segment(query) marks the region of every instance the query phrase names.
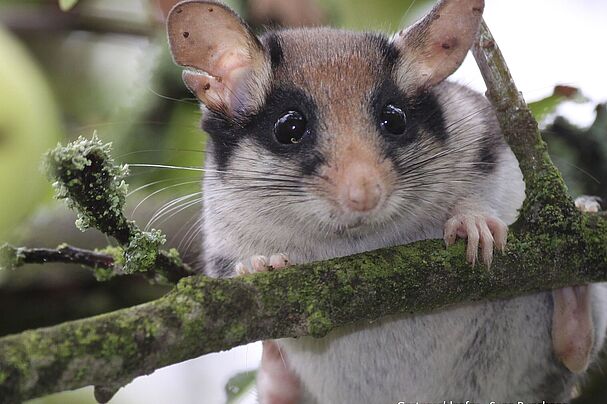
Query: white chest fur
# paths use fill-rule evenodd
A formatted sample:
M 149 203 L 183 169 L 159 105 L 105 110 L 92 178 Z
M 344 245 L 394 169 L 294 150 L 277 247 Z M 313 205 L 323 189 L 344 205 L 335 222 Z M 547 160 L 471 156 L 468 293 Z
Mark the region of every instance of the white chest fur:
M 557 400 L 567 398 L 554 391 L 566 394 L 573 376 L 553 358 L 550 334 L 552 302 L 549 292 L 508 300 L 455 308 L 428 315 L 406 316 L 387 318 L 370 325 L 353 326 L 333 332 L 326 338 L 317 340 L 309 337 L 298 339 L 284 339 L 280 341 L 290 364 L 319 403 L 387 403 L 424 401 L 433 402 L 475 400 L 479 402 L 543 399 Z

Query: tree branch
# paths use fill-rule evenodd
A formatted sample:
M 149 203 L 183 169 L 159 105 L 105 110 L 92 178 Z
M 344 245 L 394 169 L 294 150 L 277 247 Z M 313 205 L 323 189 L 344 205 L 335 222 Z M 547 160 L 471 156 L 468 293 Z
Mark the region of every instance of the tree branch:
M 143 37 L 151 37 L 157 32 L 152 24 L 133 20 L 123 20 L 101 15 L 83 14 L 77 11 L 64 12 L 54 5 L 38 7 L 34 9 L 30 6 L 13 5 L 9 7 L 4 7 L 0 16 L 0 23 L 4 26 L 20 35 L 42 35 L 46 37 L 54 32 L 61 33 L 66 32 L 83 31 L 100 34 L 116 34 Z
M 487 96 L 494 106 L 504 137 L 516 156 L 524 176 L 526 187 L 526 198 L 520 212 L 518 222 L 512 227 L 522 231 L 544 234 L 552 234 L 570 231 L 579 232 L 580 213 L 576 209 L 560 174 L 551 161 L 537 124 L 525 102 L 521 94 L 517 89 L 504 59 L 486 23 L 482 21 L 477 42 L 473 46 L 472 51 L 487 87 Z
M 338 327 L 362 321 L 373 321 L 387 315 L 411 312 L 425 312 L 459 303 L 510 297 L 530 292 L 576 284 L 607 280 L 607 221 L 594 216 L 585 227 L 587 239 L 593 240 L 587 251 L 578 249 L 574 237 L 555 237 L 534 243 L 511 237 L 508 252 L 496 258 L 490 271 L 480 266 L 472 267 L 466 263 L 463 242 L 446 251 L 440 241 L 425 241 L 406 246 L 380 250 L 349 257 L 231 279 L 216 279 L 198 276 L 183 279 L 173 292 L 153 302 L 99 316 L 0 338 L 0 403 L 10 403 L 45 394 L 89 385 L 120 386 L 157 368 L 262 339 L 311 335 L 319 337 Z
M 120 264 L 116 262 L 115 256 L 111 254 L 82 249 L 67 245 L 62 245 L 55 249 L 43 248 L 37 248 L 15 247 L 4 243 L 0 248 L 0 270 L 13 270 L 23 265 L 28 264 L 63 263 L 78 264 L 91 269 L 98 275 L 98 280 L 107 280 L 116 275 L 122 275 L 124 273 Z
M 357 322 L 371 322 L 389 314 L 425 312 L 461 303 L 509 297 L 568 285 L 607 280 L 607 220 L 599 215 L 581 215 L 575 210 L 560 176 L 550 162 L 536 124 L 515 87 L 493 38 L 483 24 L 479 43 L 474 51 L 488 86 L 488 95 L 496 107 L 505 136 L 520 161 L 527 185 L 527 198 L 515 232 L 510 235 L 507 253 L 495 258 L 492 268 L 471 267 L 465 262 L 464 246 L 461 242 L 446 251 L 440 241 L 433 240 L 275 271 L 229 279 L 214 279 L 199 275 L 182 279 L 171 293 L 153 302 L 99 316 L 0 338 L 0 403 L 9 403 L 53 392 L 90 385 L 102 386 L 103 398 L 134 378 L 164 366 L 261 339 L 306 336 L 322 337 L 335 328 Z
M 9 245 L 5 245 L 0 247 L 8 249 L 7 254 L 13 255 L 19 257 L 16 263 L 19 266 L 29 263 L 34 263 L 41 264 L 54 262 L 78 264 L 92 268 L 104 268 L 108 269 L 114 267 L 114 257 L 110 255 L 93 251 L 81 249 L 67 245 L 60 246 L 56 249 L 42 248 L 26 248 L 22 247 L 18 248 Z

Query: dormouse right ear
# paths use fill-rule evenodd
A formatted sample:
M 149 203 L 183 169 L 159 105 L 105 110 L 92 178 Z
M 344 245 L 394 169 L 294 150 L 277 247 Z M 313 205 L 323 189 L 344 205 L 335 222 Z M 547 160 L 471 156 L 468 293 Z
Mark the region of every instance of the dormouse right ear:
M 484 7 L 484 0 L 440 0 L 429 13 L 413 25 L 395 35 L 392 42 L 401 53 L 401 61 L 396 73 L 402 87 L 410 91 L 419 91 L 438 84 L 450 75 L 460 66 L 473 43 L 478 33 Z
M 167 27 L 170 49 L 176 63 L 187 68 L 183 73 L 183 79 L 186 85 L 206 107 L 231 117 L 237 117 L 245 112 L 260 106 L 264 99 L 270 80 L 270 63 L 261 43 L 244 22 L 228 7 L 217 2 L 192 0 L 177 4 L 170 12 L 167 19 Z

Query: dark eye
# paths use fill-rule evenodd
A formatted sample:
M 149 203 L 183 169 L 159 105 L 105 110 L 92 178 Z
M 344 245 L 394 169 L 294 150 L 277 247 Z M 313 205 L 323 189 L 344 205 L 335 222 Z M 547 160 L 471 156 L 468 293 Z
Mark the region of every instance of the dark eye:
M 276 121 L 274 128 L 274 132 L 277 140 L 283 144 L 294 144 L 299 143 L 306 132 L 306 127 L 307 123 L 305 117 L 300 113 L 296 111 L 288 111 Z
M 403 134 L 406 128 L 406 117 L 404 111 L 398 107 L 392 104 L 387 104 L 381 112 L 380 117 L 380 124 L 382 128 L 389 133 L 395 135 L 399 135 Z

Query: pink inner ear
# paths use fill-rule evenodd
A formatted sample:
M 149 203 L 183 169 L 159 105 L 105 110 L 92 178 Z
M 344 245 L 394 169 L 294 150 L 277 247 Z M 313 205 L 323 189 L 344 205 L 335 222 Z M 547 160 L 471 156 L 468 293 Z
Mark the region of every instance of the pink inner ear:
M 404 50 L 406 71 L 400 74 L 410 76 L 404 79 L 404 84 L 408 87 L 429 87 L 439 83 L 456 70 L 462 62 L 473 42 L 479 26 L 484 5 L 483 0 L 443 0 L 437 4 L 430 13 L 417 23 L 398 35 L 395 40 L 396 45 Z
M 222 100 L 217 97 L 216 91 L 209 92 L 212 86 L 218 86 L 219 82 L 213 77 L 202 73 L 198 73 L 193 71 L 185 70 L 182 76 L 185 84 L 197 97 L 207 105 L 219 106 Z
M 246 80 L 251 72 L 253 62 L 249 56 L 238 50 L 227 50 L 216 62 L 218 81 L 223 85 L 217 91 L 223 91 L 221 98 L 233 109 L 242 106 L 242 101 L 238 99 L 244 95 L 244 88 L 246 85 Z
M 246 81 L 251 73 L 251 68 L 246 65 L 240 65 L 226 71 L 225 75 L 216 77 L 205 74 L 187 70 L 183 74 L 183 80 L 188 88 L 210 109 L 221 110 L 231 115 L 235 111 L 239 110 L 246 106 L 246 98 L 248 98 Z
M 184 81 L 190 90 L 195 93 L 200 100 L 211 109 L 218 109 L 227 112 L 236 111 L 242 108 L 246 105 L 245 99 L 247 96 L 247 79 L 251 73 L 251 62 L 246 55 L 236 50 L 230 50 L 223 53 L 220 57 L 213 60 L 213 75 L 191 71 L 185 71 L 183 75 Z
M 183 78 L 187 86 L 195 93 L 197 97 L 209 107 L 228 111 L 232 111 L 243 106 L 244 88 L 246 79 L 251 70 L 252 61 L 250 56 L 241 49 L 234 48 L 227 44 L 220 44 L 209 48 L 208 72 L 202 74 L 188 71 L 184 72 Z
M 254 105 L 263 94 L 269 76 L 266 57 L 263 48 L 255 36 L 238 16 L 226 6 L 215 2 L 190 1 L 181 3 L 172 10 L 168 18 L 167 27 L 172 54 L 177 63 L 192 70 L 186 70 L 182 76 L 186 84 L 206 106 L 235 116 L 242 108 Z
M 218 44 L 209 55 L 208 72 L 211 75 L 222 79 L 219 81 L 229 82 L 234 71 L 249 66 L 253 63 L 251 56 L 243 49 L 239 48 L 235 48 L 229 44 Z

